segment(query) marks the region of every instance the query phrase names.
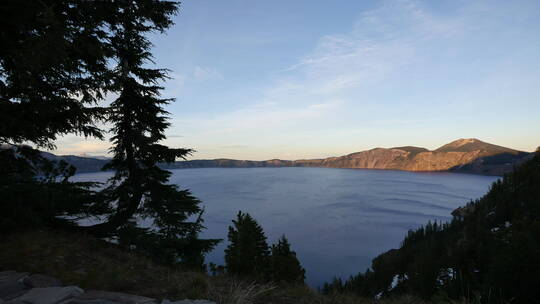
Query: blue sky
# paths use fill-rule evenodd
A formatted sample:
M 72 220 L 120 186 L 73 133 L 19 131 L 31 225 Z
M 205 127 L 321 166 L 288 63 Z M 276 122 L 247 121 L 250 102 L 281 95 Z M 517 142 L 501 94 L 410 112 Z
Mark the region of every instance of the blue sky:
M 185 0 L 175 24 L 165 35 L 152 36 L 156 66 L 170 68 L 173 79 L 166 83 L 165 96 L 178 98 L 167 110 L 171 112 L 172 127 L 168 131 L 167 144 L 176 147 L 189 147 L 198 150 L 192 158 L 291 159 L 335 156 L 372 148 L 414 145 L 432 149 L 459 138 L 475 137 L 488 142 L 528 151 L 534 150 L 540 143 L 540 1 L 380 1 L 312 1 L 247 1 Z M 67 136 L 59 139 L 57 154 L 74 154 L 105 155 L 110 143 Z

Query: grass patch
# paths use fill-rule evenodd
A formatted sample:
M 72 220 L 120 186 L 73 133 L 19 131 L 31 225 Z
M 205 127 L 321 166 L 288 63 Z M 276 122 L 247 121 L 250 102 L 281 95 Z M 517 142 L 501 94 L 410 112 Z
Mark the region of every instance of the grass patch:
M 76 285 L 86 289 L 93 289 L 122 292 L 160 299 L 208 299 L 220 304 L 366 304 L 370 303 L 387 304 L 419 304 L 428 303 L 412 297 L 401 297 L 397 299 L 385 299 L 378 301 L 345 294 L 323 295 L 304 285 L 277 285 L 272 283 L 264 284 L 225 275 L 209 276 L 204 273 L 194 272 L 163 266 L 145 257 L 121 250 L 118 246 L 84 235 L 53 231 L 29 231 L 0 236 L 0 271 L 7 270 L 44 274 L 59 278 L 65 285 Z
M 206 293 L 203 282 L 207 276 L 196 272 L 188 272 L 163 266 L 155 263 L 146 257 L 123 251 L 116 245 L 84 235 L 53 231 L 34 231 L 13 234 L 2 237 L 0 244 L 0 269 L 45 274 L 58 278 L 66 285 L 76 285 L 86 289 L 96 289 L 123 292 L 158 298 L 182 298 L 199 296 Z

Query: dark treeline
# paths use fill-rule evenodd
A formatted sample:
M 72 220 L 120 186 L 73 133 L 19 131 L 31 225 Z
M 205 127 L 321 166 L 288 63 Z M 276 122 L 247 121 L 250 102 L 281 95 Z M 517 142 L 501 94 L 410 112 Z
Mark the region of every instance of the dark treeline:
M 415 230 L 409 232 L 398 249 L 391 250 L 375 258 L 370 269 L 345 281 L 338 279 L 324 285 L 323 293 L 351 293 L 368 297 L 393 296 L 407 294 L 418 295 L 428 299 L 458 299 L 465 298 L 483 303 L 534 303 L 538 301 L 540 285 L 540 156 L 537 152 L 535 157 L 522 165 L 512 173 L 493 183 L 489 192 L 481 198 L 453 211 L 453 220 L 448 223 L 429 223 Z

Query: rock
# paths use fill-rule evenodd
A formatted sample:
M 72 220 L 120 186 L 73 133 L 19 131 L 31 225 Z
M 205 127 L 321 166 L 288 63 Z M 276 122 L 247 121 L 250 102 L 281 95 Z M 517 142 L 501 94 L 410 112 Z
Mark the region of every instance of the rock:
M 28 288 L 24 284 L 20 282 L 22 278 L 23 279 L 28 276 L 28 273 L 18 273 L 14 271 L 4 271 L 0 273 L 0 299 L 5 300 L 9 300 L 20 296 L 26 292 Z
M 124 304 L 124 303 L 107 300 L 99 299 L 89 300 L 72 299 L 59 303 L 62 304 Z
M 38 288 L 34 288 L 28 291 L 28 292 L 15 300 L 29 304 L 54 304 L 59 303 L 68 299 L 78 296 L 84 292 L 83 290 L 75 286 L 69 286 L 65 287 L 58 287 Z
M 183 299 L 185 300 L 174 301 L 164 300 L 160 303 L 163 304 L 216 304 L 215 302 L 204 300 L 198 299 L 200 300 L 195 300 Z
M 63 285 L 61 281 L 55 278 L 48 276 L 39 274 L 35 274 L 24 278 L 23 281 L 24 284 L 32 288 L 54 287 L 59 287 Z
M 112 303 L 135 304 L 153 304 L 158 302 L 154 299 L 146 297 L 128 294 L 116 292 L 101 291 L 95 290 L 90 290 L 76 297 L 71 303 Z
M 28 289 L 25 285 L 20 282 L 16 281 L 8 281 L 4 283 L 0 282 L 0 299 L 6 300 L 10 300 L 14 298 L 18 297 L 24 294 Z
M 28 276 L 28 273 L 20 273 L 13 271 L 3 271 L 5 272 L 0 272 L 0 284 L 5 283 L 12 282 L 16 282 Z

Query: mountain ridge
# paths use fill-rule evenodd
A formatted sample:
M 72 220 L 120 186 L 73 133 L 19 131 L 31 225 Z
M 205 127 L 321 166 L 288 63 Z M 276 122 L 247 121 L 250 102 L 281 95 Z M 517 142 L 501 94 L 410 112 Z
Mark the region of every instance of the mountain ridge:
M 225 158 L 178 161 L 174 163 L 161 165 L 167 169 L 200 168 L 222 167 L 226 168 L 275 167 L 317 167 L 340 168 L 376 169 L 415 171 L 443 171 L 467 173 L 490 175 L 502 175 L 513 170 L 514 166 L 530 158 L 532 153 L 520 151 L 484 142 L 474 138 L 466 138 L 453 141 L 434 150 L 413 146 L 403 146 L 391 148 L 375 148 L 368 150 L 356 152 L 341 156 L 313 159 L 286 160 L 274 159 L 259 161 L 229 159 Z M 108 160 L 75 156 L 50 156 L 54 154 L 47 153 L 47 157 L 62 159 L 78 168 L 78 172 L 86 172 L 99 171 Z

